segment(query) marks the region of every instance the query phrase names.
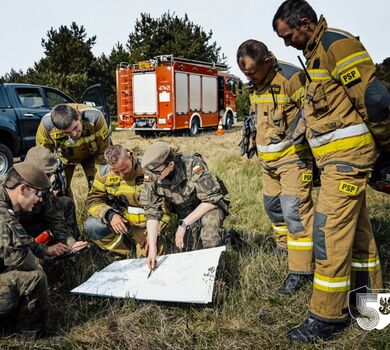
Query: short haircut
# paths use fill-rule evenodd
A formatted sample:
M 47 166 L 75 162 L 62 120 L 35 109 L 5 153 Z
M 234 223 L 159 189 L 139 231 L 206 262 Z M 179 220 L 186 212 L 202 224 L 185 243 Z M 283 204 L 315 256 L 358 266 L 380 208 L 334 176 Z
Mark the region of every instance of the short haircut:
M 57 129 L 63 130 L 67 129 L 72 125 L 73 121 L 79 120 L 78 119 L 78 112 L 72 107 L 66 104 L 59 104 L 54 107 L 51 112 L 51 119 L 54 125 Z
M 9 169 L 6 175 L 6 178 L 4 182 L 4 187 L 8 188 L 9 189 L 15 189 L 19 184 L 24 183 L 25 183 L 24 180 L 16 170 L 13 167 Z
M 242 43 L 239 47 L 237 51 L 237 63 L 240 69 L 243 70 L 243 60 L 245 56 L 249 57 L 254 60 L 256 65 L 266 58 L 269 54 L 269 50 L 265 44 L 259 41 L 251 39 Z
M 317 16 L 315 12 L 311 6 L 304 0 L 286 0 L 281 4 L 273 18 L 272 25 L 275 32 L 277 31 L 276 22 L 279 20 L 283 20 L 286 24 L 292 28 L 298 28 L 301 19 L 308 18 L 312 23 L 317 24 L 318 22 Z
M 127 154 L 127 152 L 128 152 L 132 153 L 129 151 L 124 147 L 118 144 L 114 145 L 108 146 L 104 153 L 105 161 L 106 159 L 107 164 L 112 165 L 116 164 L 121 156 Z

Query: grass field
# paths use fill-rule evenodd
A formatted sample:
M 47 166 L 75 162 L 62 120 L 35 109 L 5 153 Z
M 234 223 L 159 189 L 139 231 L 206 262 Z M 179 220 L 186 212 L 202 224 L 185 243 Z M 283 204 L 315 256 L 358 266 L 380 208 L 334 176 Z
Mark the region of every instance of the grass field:
M 225 222 L 225 227 L 237 229 L 247 243 L 241 254 L 230 250 L 222 258 L 215 287 L 215 302 L 208 306 L 177 305 L 129 300 L 103 299 L 70 295 L 69 290 L 84 281 L 94 272 L 102 268 L 112 261 L 112 256 L 93 249 L 73 261 L 63 261 L 47 267 L 50 287 L 50 321 L 49 328 L 52 337 L 34 342 L 23 342 L 13 337 L 0 339 L 0 349 L 219 349 L 390 349 L 390 327 L 381 331 L 364 331 L 355 322 L 335 340 L 314 345 L 289 344 L 285 334 L 291 327 L 300 323 L 306 318 L 308 302 L 311 294 L 311 285 L 291 297 L 279 296 L 276 291 L 285 278 L 287 270 L 287 259 L 274 254 L 271 226 L 262 208 L 262 191 L 260 169 L 256 159 L 250 160 L 239 156 L 237 145 L 242 134 L 238 128 L 217 137 L 211 132 L 195 137 L 163 137 L 162 140 L 176 144 L 182 152 L 198 152 L 202 154 L 211 169 L 223 179 L 230 192 L 231 212 Z M 379 247 L 386 286 L 390 290 L 390 196 L 381 194 L 370 189 L 368 193 L 369 211 Z M 114 143 L 121 143 L 140 155 L 156 139 L 143 139 L 130 132 L 115 132 L 113 136 Z M 84 201 L 86 194 L 86 184 L 82 172 L 77 170 L 72 187 L 77 201 L 78 215 L 81 220 L 85 218 Z

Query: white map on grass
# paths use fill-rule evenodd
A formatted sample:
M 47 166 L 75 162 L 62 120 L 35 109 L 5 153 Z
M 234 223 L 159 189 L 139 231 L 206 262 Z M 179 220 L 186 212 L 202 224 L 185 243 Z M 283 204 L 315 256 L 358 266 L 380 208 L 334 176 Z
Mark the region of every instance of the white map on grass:
M 226 250 L 225 246 L 220 247 L 200 250 L 189 252 L 165 255 L 157 258 L 158 268 L 149 275 L 149 269 L 146 264 L 146 259 L 130 259 L 114 262 L 102 270 L 94 274 L 85 282 L 70 292 L 88 295 L 146 300 L 193 303 L 211 303 L 216 271 L 221 253 Z

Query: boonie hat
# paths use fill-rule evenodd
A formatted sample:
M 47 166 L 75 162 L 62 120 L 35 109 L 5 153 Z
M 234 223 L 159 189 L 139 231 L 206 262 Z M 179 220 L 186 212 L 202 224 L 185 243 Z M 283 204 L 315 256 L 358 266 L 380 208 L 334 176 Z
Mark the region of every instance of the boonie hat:
M 143 156 L 141 165 L 144 169 L 146 168 L 151 171 L 152 171 L 162 165 L 166 161 L 168 157 L 171 152 L 171 148 L 169 144 L 165 142 L 156 142 L 148 147 L 145 151 Z
M 41 168 L 46 174 L 55 172 L 58 168 L 58 164 L 56 156 L 52 152 L 46 148 L 41 146 L 37 146 L 30 148 L 25 157 L 25 161 L 33 164 Z
M 43 170 L 35 165 L 25 161 L 18 163 L 14 164 L 14 168 L 18 174 L 22 177 L 25 182 L 32 187 L 37 189 L 42 190 L 49 188 L 51 184 L 48 177 L 46 175 Z

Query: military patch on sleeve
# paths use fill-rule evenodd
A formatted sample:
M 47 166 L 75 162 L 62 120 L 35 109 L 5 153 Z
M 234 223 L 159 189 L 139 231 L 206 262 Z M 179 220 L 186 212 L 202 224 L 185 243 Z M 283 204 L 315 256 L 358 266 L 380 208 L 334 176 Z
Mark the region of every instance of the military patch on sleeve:
M 108 178 L 107 176 L 107 181 L 109 185 L 116 185 L 120 183 L 120 177 L 118 176 L 109 176 Z
M 357 191 L 358 191 L 359 187 L 353 184 L 343 181 L 341 181 L 338 189 L 342 192 L 352 195 L 356 195 Z
M 357 67 L 355 67 L 350 70 L 346 72 L 341 74 L 340 77 L 341 81 L 343 85 L 349 88 L 358 83 L 361 82 L 361 76 L 359 71 Z
M 302 182 L 311 182 L 312 180 L 312 174 L 310 173 L 302 173 L 301 178 Z
M 63 131 L 57 131 L 53 133 L 53 139 L 57 140 L 58 139 L 65 137 L 65 133 L 64 135 Z
M 197 166 L 193 167 L 192 172 L 195 174 L 200 173 L 203 169 L 204 168 L 200 165 L 195 165 Z

